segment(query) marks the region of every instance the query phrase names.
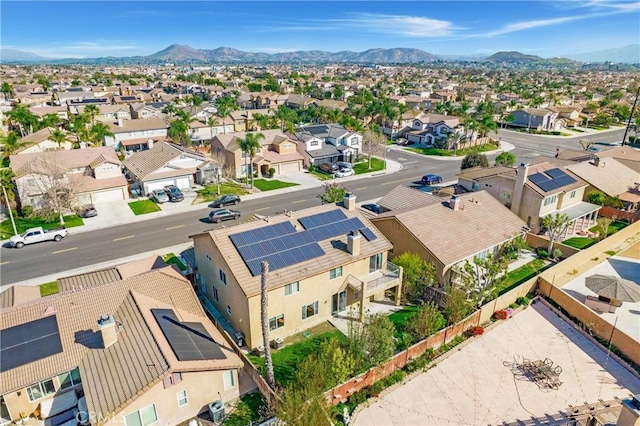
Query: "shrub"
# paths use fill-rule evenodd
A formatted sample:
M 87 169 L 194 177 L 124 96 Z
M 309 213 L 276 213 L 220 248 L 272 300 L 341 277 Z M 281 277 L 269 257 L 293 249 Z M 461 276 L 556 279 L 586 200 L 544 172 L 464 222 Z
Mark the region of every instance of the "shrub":
M 499 310 L 493 313 L 495 314 L 493 315 L 496 320 L 503 320 L 507 319 L 508 315 L 506 311 L 504 310 Z
M 474 337 L 482 335 L 484 332 L 484 328 L 481 326 L 476 326 L 471 329 L 471 335 Z
M 516 303 L 512 303 L 508 306 L 512 309 L 516 309 L 518 306 L 518 304 Z
M 21 217 L 31 217 L 34 211 L 34 208 L 30 205 L 25 205 L 27 206 L 23 206 L 21 212 Z
M 273 177 L 275 174 L 275 170 L 276 172 L 275 168 L 269 168 L 268 172 L 269 172 L 270 177 Z
M 556 248 L 552 251 L 552 256 L 551 254 L 552 259 L 556 260 L 560 258 L 562 256 L 562 252 L 560 249 Z
M 529 305 L 530 301 L 531 300 L 527 297 L 522 296 L 524 297 L 519 297 L 516 299 L 516 303 L 521 306 L 525 306 Z
M 538 249 L 538 255 L 540 258 L 545 259 L 549 257 L 549 253 L 544 249 Z

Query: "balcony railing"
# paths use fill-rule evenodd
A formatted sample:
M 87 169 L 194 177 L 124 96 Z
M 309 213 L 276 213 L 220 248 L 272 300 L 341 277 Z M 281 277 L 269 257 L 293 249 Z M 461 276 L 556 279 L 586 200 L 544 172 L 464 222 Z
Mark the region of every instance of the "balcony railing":
M 389 261 L 388 260 L 384 268 L 376 272 L 377 277 L 371 280 L 366 282 L 366 293 L 374 292 L 378 289 L 384 287 L 393 281 L 396 281 L 400 279 L 400 268 L 396 265 Z

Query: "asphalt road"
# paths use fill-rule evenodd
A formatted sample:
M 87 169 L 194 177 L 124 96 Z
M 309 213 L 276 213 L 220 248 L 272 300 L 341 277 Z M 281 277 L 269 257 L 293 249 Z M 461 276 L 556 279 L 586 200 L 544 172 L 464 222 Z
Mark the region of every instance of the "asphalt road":
M 220 225 L 208 223 L 205 209 L 191 212 L 128 224 L 74 235 L 71 228 L 69 236 L 58 243 L 48 242 L 27 246 L 20 250 L 4 247 L 0 248 L 1 287 L 17 282 L 112 260 L 189 242 L 188 236 L 224 225 L 233 225 L 233 220 Z M 346 190 L 353 191 L 360 202 L 381 197 L 397 185 L 415 183 L 426 173 L 440 174 L 446 182 L 455 180 L 460 166 L 460 160 L 441 160 L 391 149 L 387 157 L 403 164 L 403 170 L 387 175 L 375 175 L 361 179 L 345 182 Z M 320 201 L 317 197 L 320 191 L 316 188 L 287 193 L 243 202 L 237 207 L 245 218 L 252 214 L 273 215 L 288 210 L 298 210 L 318 205 Z M 535 137 L 537 136 L 501 130 L 497 133 L 501 139 L 517 146 L 512 152 L 518 162 L 526 162 L 540 155 L 554 155 L 557 145 L 564 149 L 580 149 L 579 138 L 564 139 Z M 621 140 L 623 130 L 597 135 L 589 135 L 591 139 L 607 141 Z M 490 156 L 491 163 L 496 154 Z

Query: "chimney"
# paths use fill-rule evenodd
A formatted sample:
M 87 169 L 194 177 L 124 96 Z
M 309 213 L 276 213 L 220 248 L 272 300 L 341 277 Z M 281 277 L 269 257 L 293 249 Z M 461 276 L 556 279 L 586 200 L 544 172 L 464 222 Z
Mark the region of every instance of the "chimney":
M 117 121 L 117 123 L 118 127 L 122 127 L 123 125 L 123 120 L 122 118 L 118 118 Z
M 355 210 L 356 204 L 356 197 L 352 192 L 348 192 L 345 194 L 344 201 L 344 205 L 347 210 L 351 211 Z
M 600 167 L 600 158 L 598 156 L 594 156 L 593 158 L 593 162 L 594 166 L 599 167 Z
M 107 314 L 102 316 L 97 320 L 98 326 L 99 331 L 101 335 L 103 344 L 103 348 L 106 349 L 117 341 L 117 333 L 116 324 L 113 316 Z
M 521 163 L 516 170 L 516 180 L 514 188 L 512 200 L 511 211 L 518 215 L 519 215 L 520 211 L 520 206 L 522 198 L 524 188 L 528 175 L 529 164 Z
M 154 143 L 153 139 L 150 139 L 147 141 L 148 145 L 148 149 L 154 148 L 153 147 Z
M 354 256 L 360 256 L 360 247 L 361 237 L 358 230 L 351 230 L 347 236 L 347 246 L 348 252 Z
M 448 207 L 455 211 L 461 210 L 460 209 L 460 204 L 461 202 L 457 195 L 452 195 L 448 202 Z

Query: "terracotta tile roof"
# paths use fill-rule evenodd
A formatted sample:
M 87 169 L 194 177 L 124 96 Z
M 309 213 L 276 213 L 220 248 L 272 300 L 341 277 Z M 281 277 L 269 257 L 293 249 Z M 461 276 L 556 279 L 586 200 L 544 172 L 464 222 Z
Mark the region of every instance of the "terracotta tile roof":
M 346 251 L 347 240 L 346 235 L 318 242 L 326 255 L 270 272 L 269 285 L 271 289 L 278 288 L 290 283 L 314 276 L 340 266 L 352 263 L 378 253 L 386 251 L 392 248 L 391 244 L 369 221 L 365 216 L 357 210 L 349 211 L 334 204 L 328 204 L 298 211 L 291 212 L 291 217 L 284 214 L 270 217 L 268 222 L 264 220 L 256 220 L 229 227 L 221 228 L 191 236 L 193 239 L 202 238 L 209 239 L 225 257 L 226 263 L 234 278 L 247 297 L 251 297 L 260 293 L 260 276 L 252 276 L 242 258 L 231 241 L 229 236 L 237 233 L 283 222 L 289 222 L 300 231 L 304 229 L 297 219 L 303 217 L 339 209 L 349 218 L 357 217 L 378 237 L 372 241 L 367 241 L 363 238 L 361 242 L 361 254 L 356 257 Z
M 166 142 L 157 142 L 151 149 L 138 152 L 123 161 L 124 166 L 138 179 L 142 181 L 148 176 L 164 166 L 172 160 L 182 155 L 186 155 L 202 161 L 202 162 L 209 161 L 206 157 L 196 152 L 172 143 Z M 176 173 L 170 175 L 175 175 L 190 174 L 196 171 L 192 168 L 187 169 L 176 169 Z
M 490 167 L 486 168 L 478 167 L 467 169 L 456 175 L 465 179 L 473 180 L 481 178 L 505 174 L 512 172 L 514 168 L 503 166 L 498 166 L 494 167 Z
M 51 135 L 54 129 L 50 127 L 46 127 L 26 136 L 21 139 L 23 143 L 29 144 L 29 146 L 42 142 L 51 138 Z
M 74 291 L 80 291 L 87 288 L 117 281 L 120 281 L 122 278 L 117 268 L 113 268 L 105 269 L 57 279 L 60 292 Z
M 398 210 L 410 208 L 415 208 L 440 203 L 443 201 L 440 197 L 401 185 L 399 185 L 378 201 L 377 204 L 389 210 Z M 381 213 L 385 215 L 390 213 Z
M 372 222 L 395 220 L 403 226 L 445 266 L 454 264 L 462 260 L 481 252 L 486 249 L 511 239 L 514 234 L 522 232 L 526 226 L 525 222 L 503 205 L 490 194 L 485 191 L 480 191 L 459 195 L 460 209 L 455 211 L 449 207 L 447 201 L 409 210 L 403 210 L 391 216 L 372 218 Z
M 72 177 L 77 183 L 78 192 L 81 193 L 116 188 L 126 187 L 128 184 L 126 178 L 122 175 L 114 177 L 97 179 L 92 176 L 76 174 L 69 176 L 70 180 Z
M 236 133 L 222 134 L 215 135 L 213 139 L 217 139 L 222 146 L 227 150 L 234 151 L 239 148 L 237 140 L 246 138 L 247 132 L 237 132 Z M 273 130 L 263 130 L 259 132 L 260 133 L 264 135 L 264 139 L 259 140 L 260 145 L 263 146 L 270 145 L 274 143 L 280 143 L 284 139 L 288 140 L 294 143 L 296 142 L 287 137 L 287 135 L 277 128 Z M 258 133 L 258 132 L 248 132 L 249 133 Z
M 636 187 L 636 183 L 640 181 L 638 173 L 622 164 L 614 158 L 604 158 L 599 160 L 599 165 L 597 166 L 590 162 L 586 162 L 576 163 L 566 168 L 599 190 L 610 196 L 616 196 L 626 192 Z
M 597 157 L 602 158 L 611 157 L 619 159 L 625 159 L 640 162 L 640 152 L 628 146 L 624 146 L 620 147 L 616 147 L 611 149 L 604 150 L 595 154 Z
M 537 173 L 543 173 L 547 171 L 558 167 L 557 165 L 550 162 L 543 162 L 541 163 L 529 165 L 528 176 L 525 185 L 537 193 L 543 196 L 543 197 L 552 194 L 562 192 L 569 192 L 581 187 L 585 187 L 589 184 L 583 180 L 578 176 L 567 169 L 560 167 L 566 174 L 574 178 L 575 182 L 560 188 L 556 188 L 549 191 L 545 191 L 533 183 L 530 179 L 531 176 Z
M 40 288 L 36 286 L 11 286 L 0 293 L 0 308 L 4 309 L 23 304 L 40 298 Z

